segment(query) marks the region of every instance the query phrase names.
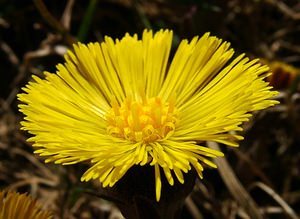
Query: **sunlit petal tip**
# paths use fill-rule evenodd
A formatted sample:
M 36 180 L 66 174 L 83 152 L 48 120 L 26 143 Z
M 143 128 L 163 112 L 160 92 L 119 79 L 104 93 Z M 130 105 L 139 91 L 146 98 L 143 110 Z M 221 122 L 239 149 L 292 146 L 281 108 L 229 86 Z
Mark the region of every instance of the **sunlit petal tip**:
M 80 179 L 81 182 L 85 182 L 91 180 L 85 177 L 87 176 L 82 176 Z
M 56 160 L 55 159 L 54 164 L 58 164 L 67 165 L 67 164 L 60 160 Z
M 155 177 L 156 193 L 156 200 L 159 201 L 161 196 L 161 189 L 162 185 L 160 172 L 159 167 L 160 169 L 159 165 L 155 164 L 157 165 L 154 165 L 155 171 Z
M 48 163 L 53 162 L 53 159 L 46 159 L 44 162 L 47 164 Z
M 221 152 L 217 154 L 217 157 L 224 157 L 226 155 L 222 152 Z

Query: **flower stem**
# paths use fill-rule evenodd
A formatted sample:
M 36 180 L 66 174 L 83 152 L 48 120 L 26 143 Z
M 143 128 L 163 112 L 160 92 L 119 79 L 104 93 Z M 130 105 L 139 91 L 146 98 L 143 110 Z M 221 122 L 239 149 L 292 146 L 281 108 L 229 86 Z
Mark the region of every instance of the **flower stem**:
M 118 207 L 123 215 L 127 219 L 180 219 L 181 217 L 181 211 L 185 200 L 192 190 L 194 186 L 197 173 L 193 169 L 186 174 L 185 175 L 185 182 L 182 184 L 175 180 L 174 186 L 170 186 L 165 178 L 162 176 L 162 194 L 159 202 L 156 201 L 155 193 L 154 172 L 153 174 L 154 168 L 150 166 L 142 166 L 144 167 L 135 166 L 128 171 L 123 178 L 118 181 L 112 188 L 103 188 L 102 195 L 115 203 Z

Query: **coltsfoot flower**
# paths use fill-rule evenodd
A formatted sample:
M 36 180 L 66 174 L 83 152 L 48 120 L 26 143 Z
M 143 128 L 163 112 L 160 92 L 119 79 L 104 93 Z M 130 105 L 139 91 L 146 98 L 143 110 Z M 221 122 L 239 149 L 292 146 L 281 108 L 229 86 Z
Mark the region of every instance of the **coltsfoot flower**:
M 29 196 L 25 194 L 20 194 L 16 192 L 10 191 L 6 192 L 2 191 L 0 191 L 0 219 L 51 219 L 52 217 L 50 212 L 41 209 L 41 206 L 38 205 L 36 201 Z
M 34 75 L 33 80 L 23 89 L 25 93 L 19 94 L 20 110 L 26 115 L 21 127 L 34 136 L 29 139 L 33 144 L 36 153 L 47 157 L 46 162 L 53 162 L 66 165 L 89 161 L 92 165 L 82 176 L 83 181 L 99 179 L 103 186 L 113 186 L 134 165 L 149 165 L 154 167 L 156 191 L 156 200 L 160 201 L 161 189 L 162 172 L 171 186 L 175 179 L 184 184 L 184 174 L 193 168 L 197 171 L 198 175 L 202 178 L 203 164 L 216 167 L 208 158 L 223 156 L 222 152 L 205 147 L 204 141 L 213 141 L 236 147 L 243 137 L 229 131 L 242 131 L 240 125 L 249 119 L 251 112 L 272 106 L 278 102 L 270 99 L 277 94 L 264 80 L 270 73 L 268 67 L 260 64 L 258 60 L 250 61 L 244 54 L 232 59 L 234 53 L 229 44 L 207 33 L 200 38 L 195 36 L 191 41 L 182 40 L 173 58 L 170 58 L 172 39 L 172 31 L 164 30 L 155 33 L 145 30 L 140 40 L 137 35 L 126 34 L 121 40 L 105 37 L 105 42 L 74 45 L 74 52 L 69 51 L 65 56 L 65 63 L 57 65 L 57 74 L 46 72 L 44 80 Z
M 270 85 L 277 89 L 283 89 L 291 87 L 299 80 L 300 70 L 297 68 L 289 64 L 279 61 L 272 61 L 268 63 L 273 74 L 268 77 L 266 81 L 269 81 Z

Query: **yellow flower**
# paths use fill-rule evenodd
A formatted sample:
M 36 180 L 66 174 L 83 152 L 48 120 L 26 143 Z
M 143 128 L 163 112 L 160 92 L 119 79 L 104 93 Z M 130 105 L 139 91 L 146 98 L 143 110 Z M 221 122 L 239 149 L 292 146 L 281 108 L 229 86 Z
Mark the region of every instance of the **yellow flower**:
M 37 204 L 35 200 L 25 194 L 20 194 L 15 192 L 9 191 L 11 192 L 6 192 L 0 191 L 0 219 L 51 219 L 52 217 L 50 213 L 51 212 L 41 210 L 41 207 Z
M 229 44 L 215 37 L 211 37 L 208 33 L 200 38 L 195 37 L 190 41 L 182 40 L 172 60 L 169 59 L 172 41 L 172 31 L 164 30 L 155 33 L 145 30 L 141 38 L 127 34 L 120 40 L 114 40 L 106 36 L 104 43 L 74 44 L 74 52 L 69 51 L 65 56 L 66 63 L 57 65 L 57 74 L 45 72 L 45 80 L 33 76 L 34 81 L 29 83 L 23 90 L 27 93 L 17 95 L 23 103 L 18 107 L 26 116 L 22 123 L 23 129 L 34 136 L 28 140 L 34 143 L 35 153 L 48 157 L 45 162 L 53 162 L 67 165 L 90 160 L 92 167 L 82 175 L 82 180 L 99 179 L 103 186 L 113 186 L 134 165 L 154 165 L 156 186 L 156 198 L 158 202 L 161 194 L 161 173 L 162 170 L 170 185 L 174 185 L 174 178 L 184 184 L 184 173 L 194 168 L 202 179 L 203 163 L 213 167 L 217 167 L 207 158 L 223 156 L 222 152 L 205 147 L 204 141 L 213 141 L 232 146 L 238 146 L 237 141 L 244 138 L 229 131 L 241 131 L 241 123 L 247 121 L 252 111 L 264 109 L 278 102 L 270 99 L 277 94 L 263 79 L 270 74 L 267 66 L 259 64 L 257 59 L 252 61 L 241 55 L 230 61 L 234 53 Z
M 299 76 L 299 69 L 294 67 L 294 66 L 288 64 L 280 61 L 273 61 L 268 64 L 273 74 L 268 77 L 267 79 L 274 88 L 279 89 L 287 88 L 293 85 Z

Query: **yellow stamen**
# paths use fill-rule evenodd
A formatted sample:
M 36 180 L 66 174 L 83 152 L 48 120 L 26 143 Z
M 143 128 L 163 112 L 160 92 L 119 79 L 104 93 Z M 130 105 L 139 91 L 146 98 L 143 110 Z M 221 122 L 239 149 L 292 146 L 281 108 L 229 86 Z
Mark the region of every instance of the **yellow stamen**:
M 134 101 L 126 97 L 120 107 L 114 97 L 111 102 L 112 109 L 107 115 L 107 124 L 108 122 L 107 132 L 111 135 L 118 138 L 122 138 L 134 142 L 140 142 L 149 143 L 164 139 L 172 135 L 174 131 L 176 126 L 176 122 L 178 121 L 177 110 L 175 106 L 175 100 L 173 99 L 168 102 L 164 102 L 160 97 L 155 97 L 147 99 L 145 95 L 139 100 Z

